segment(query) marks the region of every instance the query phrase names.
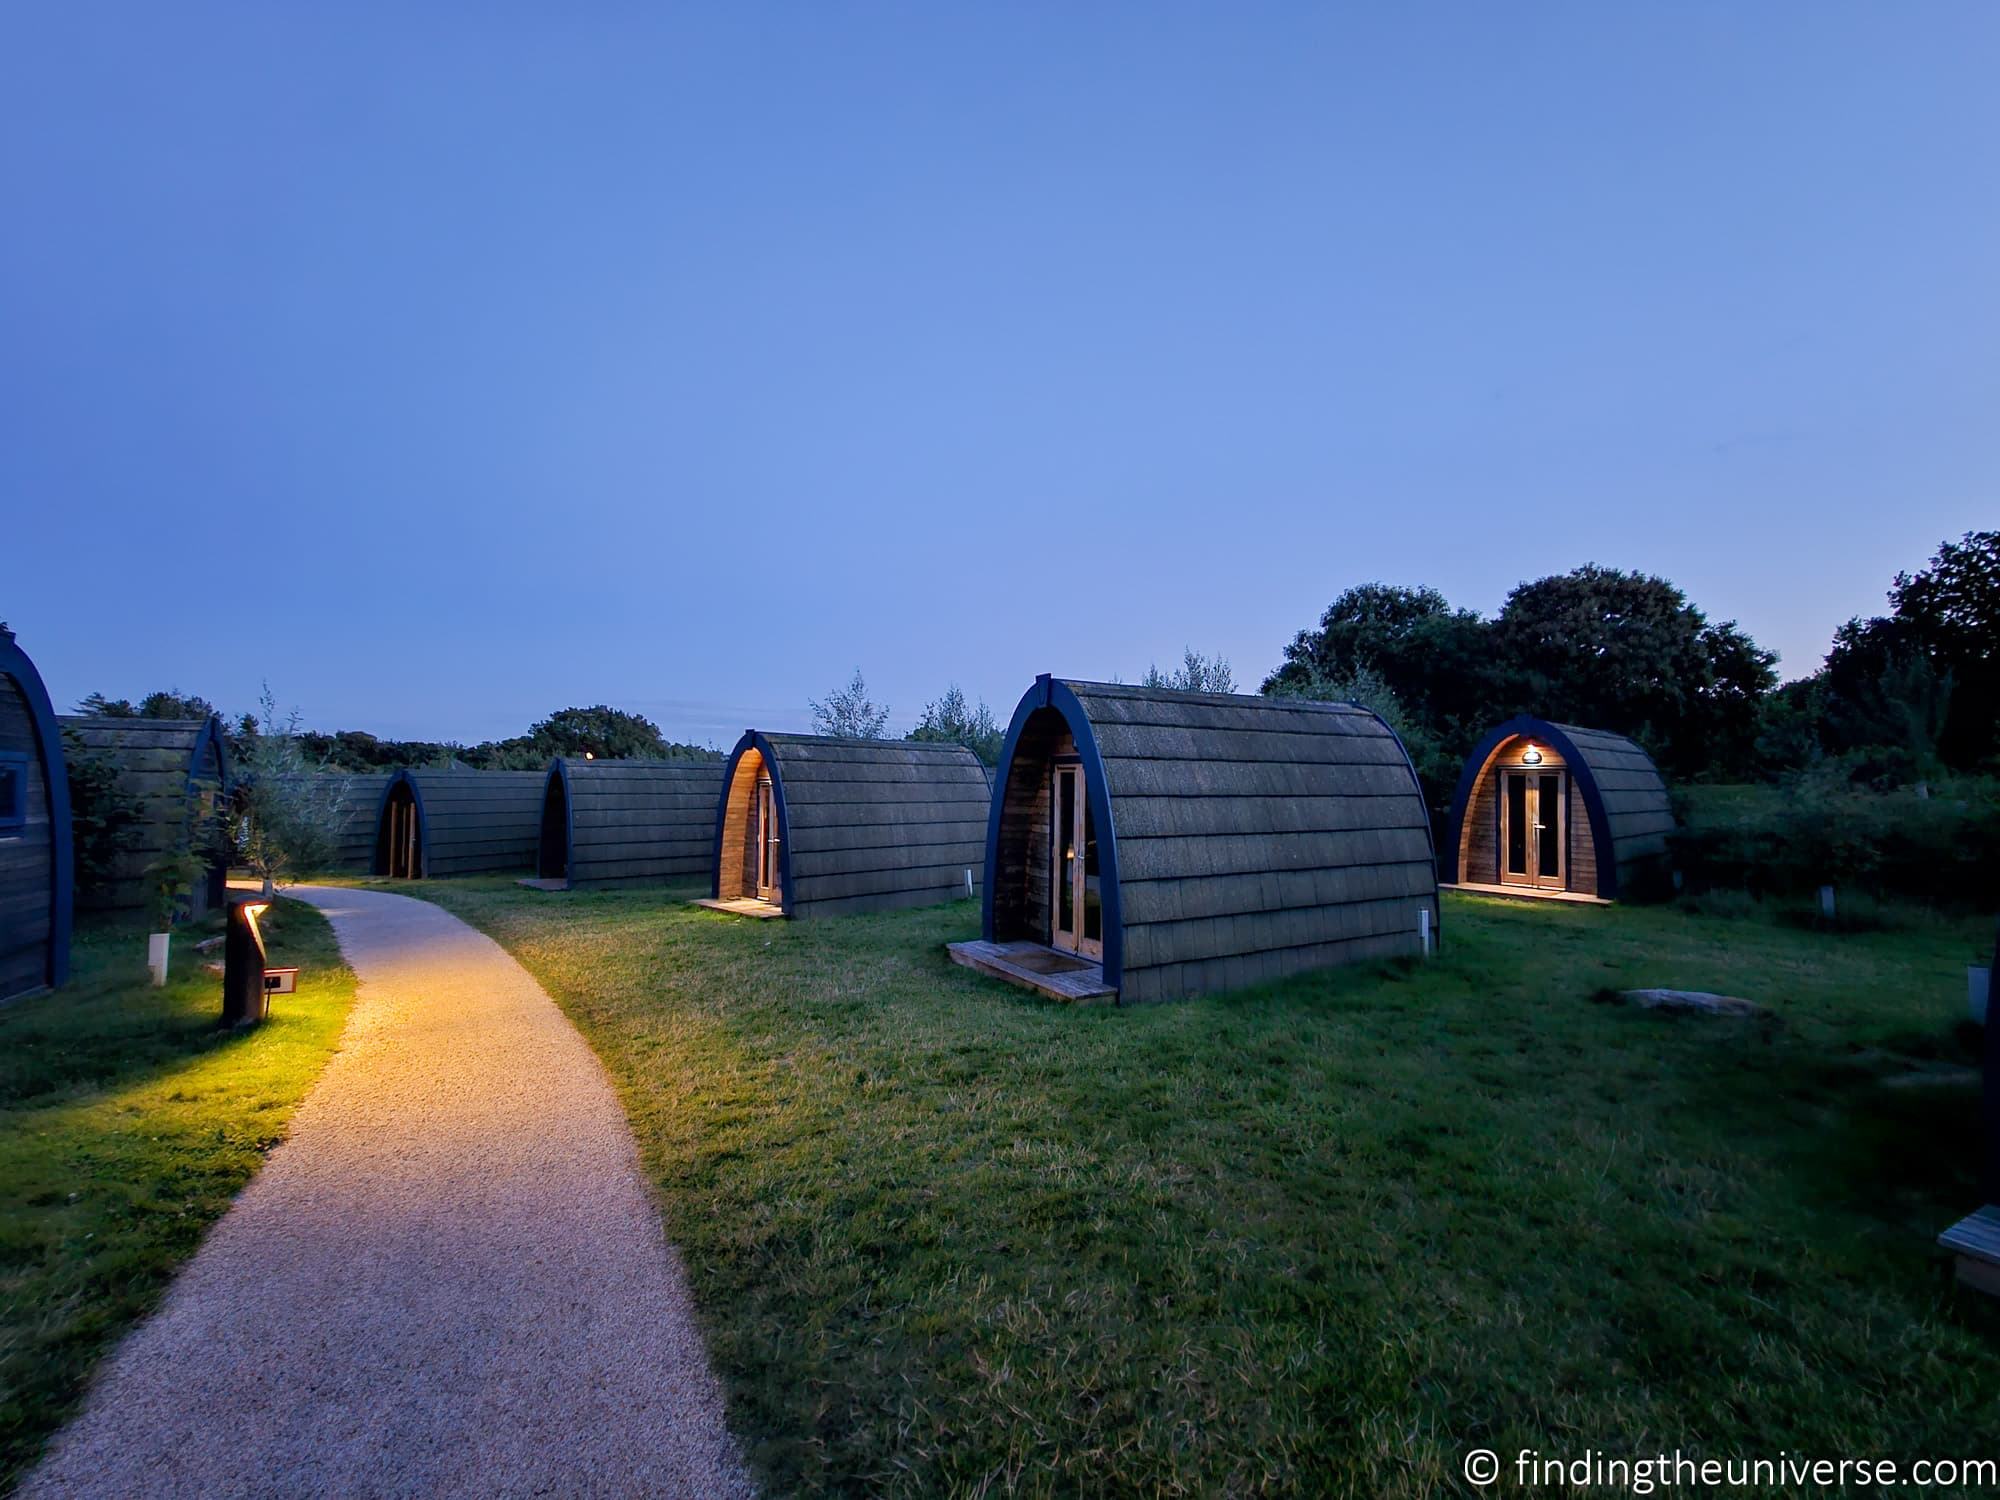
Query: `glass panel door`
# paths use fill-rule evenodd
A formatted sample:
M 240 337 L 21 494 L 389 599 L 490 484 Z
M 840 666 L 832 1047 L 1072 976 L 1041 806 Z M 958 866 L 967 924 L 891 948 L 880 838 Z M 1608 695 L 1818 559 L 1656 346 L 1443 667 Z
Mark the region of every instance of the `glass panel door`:
M 769 779 L 762 779 L 757 784 L 757 820 L 758 858 L 757 894 L 759 900 L 776 901 L 780 899 L 779 829 L 775 809 L 774 785 Z
M 1052 946 L 1076 952 L 1080 945 L 1076 825 L 1080 788 L 1079 766 L 1061 764 L 1053 769 L 1051 806 L 1052 864 L 1051 914 Z
M 1529 827 L 1532 820 L 1528 812 L 1529 789 L 1527 776 L 1518 771 L 1503 772 L 1502 823 L 1502 881 L 1531 881 Z
M 1542 774 L 1535 778 L 1536 838 L 1535 876 L 1538 885 L 1560 889 L 1565 883 L 1563 853 L 1566 843 L 1564 836 L 1564 778 L 1561 772 Z

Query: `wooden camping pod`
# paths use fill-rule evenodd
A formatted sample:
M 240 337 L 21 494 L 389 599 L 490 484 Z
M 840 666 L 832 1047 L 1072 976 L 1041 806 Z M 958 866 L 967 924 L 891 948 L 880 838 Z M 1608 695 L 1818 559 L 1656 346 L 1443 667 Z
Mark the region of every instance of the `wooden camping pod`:
M 545 780 L 538 847 L 537 876 L 544 881 L 562 881 L 568 888 L 713 877 L 715 811 L 725 772 L 723 761 L 639 761 L 562 758 L 552 763 Z
M 58 987 L 67 980 L 72 919 L 73 869 L 72 828 L 61 732 L 39 673 L 8 630 L 0 626 L 0 1003 L 45 987 Z
M 971 751 L 957 745 L 748 732 L 730 755 L 713 817 L 713 898 L 717 903 L 760 904 L 791 917 L 892 910 L 933 904 L 968 895 L 968 878 L 976 886 L 989 798 L 988 773 Z
M 368 874 L 372 869 L 382 802 L 394 777 L 394 772 L 342 774 L 343 783 L 334 843 L 333 869 L 341 873 Z
M 179 848 L 187 837 L 190 813 L 207 805 L 225 809 L 233 786 L 228 752 L 220 719 L 165 720 L 99 715 L 63 716 L 59 722 L 79 740 L 83 753 L 106 760 L 116 769 L 118 792 L 135 803 L 137 812 L 131 845 L 114 856 L 106 882 L 87 898 L 92 908 L 130 909 L 148 906 L 153 893 L 153 872 Z M 197 917 L 222 902 L 227 872 L 227 857 L 219 857 L 184 895 L 184 913 Z
M 1433 851 L 1423 798 L 1404 746 L 1380 716 L 1356 706 L 1057 680 L 1045 675 L 1026 693 L 1014 714 L 996 773 L 986 844 L 982 945 L 955 945 L 954 958 L 1032 984 L 1017 964 L 977 961 L 1003 944 L 1061 950 L 1099 965 L 1102 980 L 1086 991 L 1035 982 L 1052 994 L 1116 993 L 1122 1001 L 1147 1001 L 1231 988 L 1342 962 L 1418 954 L 1439 916 Z M 1055 972 L 1031 955 L 1024 960 L 1033 973 Z
M 1446 845 L 1440 852 L 1440 874 L 1444 883 L 1523 895 L 1582 896 L 1606 901 L 1654 898 L 1670 889 L 1668 838 L 1675 826 L 1667 787 L 1652 759 L 1634 741 L 1621 735 L 1521 716 L 1492 729 L 1467 757 L 1448 815 Z
M 541 771 L 404 770 L 396 773 L 381 797 L 372 868 L 373 874 L 395 878 L 438 878 L 485 873 L 528 873 L 535 865 L 546 773 Z

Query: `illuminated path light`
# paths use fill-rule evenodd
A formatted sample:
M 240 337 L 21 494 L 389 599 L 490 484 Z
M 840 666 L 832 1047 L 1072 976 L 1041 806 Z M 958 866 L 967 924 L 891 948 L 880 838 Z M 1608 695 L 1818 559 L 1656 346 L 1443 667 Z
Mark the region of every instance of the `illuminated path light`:
M 159 1308 L 105 1364 L 88 1402 L 23 1489 L 23 1495 L 518 1494 L 748 1495 L 751 1488 L 723 1422 L 721 1394 L 697 1331 L 683 1271 L 641 1176 L 630 1130 L 599 1062 L 542 989 L 501 947 L 433 904 L 389 893 L 304 887 L 291 891 L 327 913 L 361 987 L 342 1045 L 295 1116 L 290 1135 L 208 1237 Z

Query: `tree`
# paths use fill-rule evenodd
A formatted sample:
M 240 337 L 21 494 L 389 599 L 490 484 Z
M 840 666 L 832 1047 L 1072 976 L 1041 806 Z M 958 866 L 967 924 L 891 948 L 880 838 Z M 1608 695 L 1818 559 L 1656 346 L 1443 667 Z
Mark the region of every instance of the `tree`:
M 240 847 L 245 863 L 264 880 L 267 888 L 282 874 L 323 868 L 331 861 L 346 794 L 345 778 L 330 774 L 326 760 L 310 758 L 302 741 L 296 708 L 280 717 L 274 694 L 266 682 L 259 697 L 259 713 L 251 726 L 239 763 L 239 782 L 244 818 Z
M 940 700 L 926 704 L 919 724 L 905 737 L 912 741 L 955 743 L 969 748 L 988 766 L 996 765 L 1005 735 L 984 700 L 973 709 L 958 685 L 952 684 Z
M 1285 649 L 1285 660 L 1261 685 L 1266 694 L 1308 689 L 1312 683 L 1343 682 L 1359 672 L 1370 672 L 1394 693 L 1407 714 L 1434 734 L 1448 739 L 1493 719 L 1502 702 L 1491 627 L 1471 610 L 1453 608 L 1438 589 L 1371 582 L 1347 589 L 1329 605 L 1316 629 L 1299 632 Z
M 1218 653 L 1213 658 L 1205 656 L 1186 646 L 1181 667 L 1164 675 L 1156 664 L 1150 665 L 1142 684 L 1146 688 L 1193 693 L 1233 693 L 1235 689 L 1233 672 L 1227 660 Z
M 1520 585 L 1510 593 L 1494 624 L 1494 643 L 1507 678 L 1503 688 L 1515 711 L 1635 736 L 1664 764 L 1682 775 L 1714 770 L 1736 771 L 1752 761 L 1763 696 L 1775 686 L 1774 655 L 1760 648 L 1732 622 L 1713 624 L 1668 580 L 1592 565 Z
M 834 690 L 824 701 L 808 700 L 815 731 L 822 735 L 841 738 L 880 738 L 885 731 L 890 711 L 886 705 L 878 706 L 869 697 L 862 672 L 858 666 L 847 686 Z
M 531 726 L 528 737 L 538 751 L 545 752 L 547 758 L 562 756 L 607 759 L 669 759 L 669 746 L 658 727 L 643 716 L 601 705 L 589 708 L 566 708 Z
M 1890 614 L 1868 620 L 1851 620 L 1838 631 L 1825 665 L 1828 736 L 1836 750 L 1873 744 L 1896 748 L 1905 742 L 1912 711 L 1920 720 L 1933 709 L 1942 717 L 1935 736 L 1937 755 L 1949 766 L 1969 769 L 2000 751 L 2000 531 L 1982 531 L 1942 544 L 1925 570 L 1898 573 L 1889 592 Z M 1947 701 L 1933 702 L 1941 691 Z
M 136 705 L 127 700 L 108 698 L 94 691 L 79 703 L 76 712 L 82 715 L 163 720 L 181 720 L 204 719 L 218 712 L 213 704 L 198 696 L 184 695 L 175 689 L 149 693 Z

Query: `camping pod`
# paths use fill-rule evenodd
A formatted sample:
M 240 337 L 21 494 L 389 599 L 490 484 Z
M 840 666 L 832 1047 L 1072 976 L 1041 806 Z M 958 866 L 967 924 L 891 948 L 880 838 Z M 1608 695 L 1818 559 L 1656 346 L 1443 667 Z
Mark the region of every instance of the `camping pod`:
M 132 821 L 128 844 L 112 856 L 105 878 L 80 898 L 93 909 L 131 910 L 153 904 L 164 865 L 186 851 L 190 838 L 198 834 L 210 841 L 201 872 L 174 896 L 181 916 L 197 917 L 222 904 L 230 855 L 212 820 L 226 817 L 233 785 L 228 751 L 219 718 L 164 720 L 104 715 L 63 716 L 60 721 L 86 754 L 112 767 L 117 797 L 130 806 Z
M 394 776 L 392 772 L 374 773 L 337 773 L 340 786 L 334 813 L 333 850 L 329 869 L 337 873 L 366 874 L 372 871 L 382 803 Z
M 1625 736 L 1522 716 L 1492 729 L 1467 758 L 1451 805 L 1440 873 L 1445 885 L 1500 894 L 1603 901 L 1657 897 L 1670 889 L 1668 839 L 1675 823 L 1665 782 L 1647 752 Z
M 956 961 L 1060 998 L 1150 1001 L 1231 988 L 1352 961 L 1420 955 L 1437 934 L 1438 900 L 1428 815 L 1402 742 L 1377 714 L 1351 705 L 1056 680 L 1043 675 L 1022 699 L 1012 719 L 995 777 L 986 842 L 982 941 L 951 945 Z
M 976 886 L 989 799 L 988 773 L 972 752 L 958 745 L 772 734 L 746 732 L 728 759 L 713 819 L 714 874 L 708 906 L 745 915 L 801 917 L 911 908 L 972 895 Z
M 715 812 L 724 772 L 722 760 L 636 761 L 562 757 L 553 762 L 545 778 L 536 869 L 538 884 L 566 888 L 713 878 Z
M 546 774 L 540 771 L 406 770 L 396 772 L 382 798 L 378 818 L 372 873 L 392 878 L 427 879 L 487 873 L 529 873 L 535 865 Z
M 0 625 L 0 1002 L 66 981 L 68 971 L 73 888 L 72 831 L 62 737 L 40 674 L 10 632 Z

